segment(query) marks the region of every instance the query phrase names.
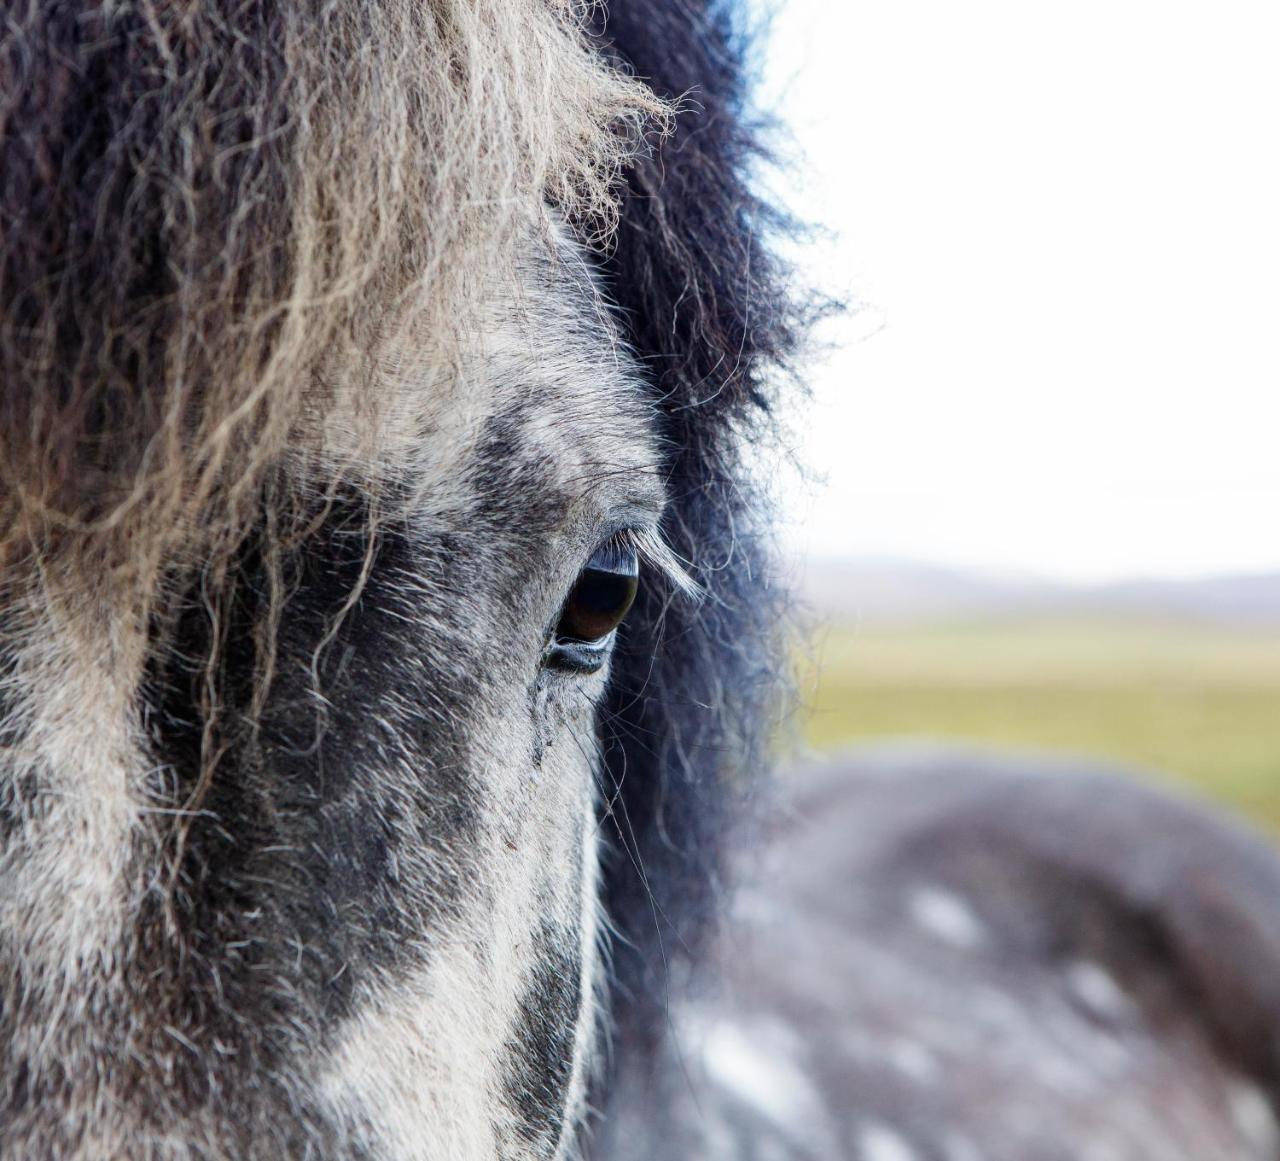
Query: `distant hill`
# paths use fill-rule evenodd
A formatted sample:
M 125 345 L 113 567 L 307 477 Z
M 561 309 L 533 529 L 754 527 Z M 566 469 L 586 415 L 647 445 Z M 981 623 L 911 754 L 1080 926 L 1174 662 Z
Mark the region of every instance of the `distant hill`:
M 949 620 L 971 618 L 1075 615 L 1120 616 L 1280 628 L 1280 573 L 1223 576 L 1176 581 L 1137 578 L 1099 585 L 1067 585 L 1035 577 L 992 575 L 909 561 L 887 559 L 811 560 L 800 580 L 801 593 L 814 613 L 824 617 L 872 622 Z

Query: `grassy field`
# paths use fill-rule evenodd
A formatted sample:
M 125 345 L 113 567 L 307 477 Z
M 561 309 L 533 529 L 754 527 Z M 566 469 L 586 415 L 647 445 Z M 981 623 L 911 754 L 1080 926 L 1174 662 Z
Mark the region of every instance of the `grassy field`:
M 807 719 L 807 739 L 819 750 L 882 737 L 956 738 L 995 744 L 1063 750 L 1120 761 L 1192 785 L 1280 834 L 1280 633 L 1113 621 L 994 621 L 930 626 L 831 628 L 819 635 L 803 683 L 811 709 Z

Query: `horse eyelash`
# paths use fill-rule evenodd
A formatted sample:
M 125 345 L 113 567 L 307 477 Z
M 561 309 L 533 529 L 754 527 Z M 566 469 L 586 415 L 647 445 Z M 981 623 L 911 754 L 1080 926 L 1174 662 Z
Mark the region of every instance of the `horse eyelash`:
M 618 534 L 619 541 L 630 546 L 636 553 L 642 563 L 664 578 L 671 587 L 687 599 L 697 602 L 705 597 L 705 590 L 690 574 L 685 565 L 665 541 L 655 528 L 627 528 Z

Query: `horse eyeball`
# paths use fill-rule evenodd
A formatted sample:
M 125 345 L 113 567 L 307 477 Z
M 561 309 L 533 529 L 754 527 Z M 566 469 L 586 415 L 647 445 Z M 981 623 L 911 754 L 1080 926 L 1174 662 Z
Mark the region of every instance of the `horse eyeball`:
M 598 644 L 616 629 L 632 606 L 638 590 L 639 564 L 635 549 L 626 543 L 614 540 L 599 547 L 579 575 L 563 607 L 556 630 L 556 643 Z

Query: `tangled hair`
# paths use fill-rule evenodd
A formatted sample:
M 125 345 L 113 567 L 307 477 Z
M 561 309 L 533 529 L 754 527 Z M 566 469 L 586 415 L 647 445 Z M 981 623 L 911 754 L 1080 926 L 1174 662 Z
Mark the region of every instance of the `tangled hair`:
M 481 279 L 532 205 L 544 204 L 586 233 L 608 232 L 614 219 L 613 182 L 641 124 L 665 111 L 642 86 L 609 69 L 583 38 L 578 0 L 384 1 L 374 4 L 264 0 L 130 0 L 92 5 L 21 0 L 8 8 L 0 50 L 0 545 L 6 578 L 39 576 L 43 602 L 84 576 L 141 624 L 163 612 L 164 595 L 195 568 L 217 571 L 268 503 L 279 523 L 288 499 L 271 490 L 286 449 L 314 485 L 351 473 L 379 434 L 361 388 L 391 327 L 425 327 L 444 344 L 456 271 Z M 334 399 L 324 359 L 334 351 L 360 353 L 342 377 L 361 422 L 357 452 L 324 456 L 314 437 Z

